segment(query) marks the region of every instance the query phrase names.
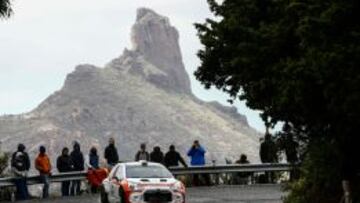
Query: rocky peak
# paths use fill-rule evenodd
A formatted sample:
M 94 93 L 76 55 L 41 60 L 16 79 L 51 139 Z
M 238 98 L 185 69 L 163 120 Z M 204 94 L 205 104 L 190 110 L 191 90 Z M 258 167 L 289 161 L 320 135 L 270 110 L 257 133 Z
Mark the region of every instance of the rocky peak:
M 162 16 L 151 10 L 146 8 L 139 8 L 137 12 L 136 22 L 132 28 L 132 50 L 141 54 L 149 62 L 167 74 L 167 78 L 159 77 L 163 80 L 166 80 L 167 88 L 168 88 L 177 92 L 191 94 L 190 81 L 183 64 L 181 52 L 179 44 L 179 34 L 175 27 L 171 26 L 169 19 L 166 17 Z M 151 82 L 156 83 L 156 80 Z M 160 82 L 163 84 L 163 81 L 157 81 Z

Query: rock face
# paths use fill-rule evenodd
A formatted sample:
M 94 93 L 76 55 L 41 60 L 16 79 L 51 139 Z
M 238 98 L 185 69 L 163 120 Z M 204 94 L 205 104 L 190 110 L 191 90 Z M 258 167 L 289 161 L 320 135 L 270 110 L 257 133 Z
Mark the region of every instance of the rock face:
M 179 35 L 176 29 L 171 26 L 168 18 L 160 16 L 153 11 L 148 9 L 139 9 L 137 15 L 137 19 L 135 24 L 132 29 L 132 36 L 133 50 L 143 56 L 145 60 L 146 60 L 155 66 L 164 73 L 163 77 L 151 76 L 154 77 L 150 80 L 156 84 L 160 83 L 161 87 L 166 87 L 174 91 L 182 93 L 191 93 L 189 76 L 188 77 L 183 64 L 182 57 L 178 41 Z
M 148 9 L 139 9 L 137 15 L 136 22 L 132 30 L 133 47 L 129 50 L 125 49 L 122 55 L 101 68 L 85 64 L 77 66 L 74 71 L 68 75 L 62 89 L 56 92 L 50 96 L 31 112 L 19 115 L 13 115 L 0 117 L 0 138 L 3 142 L 6 150 L 13 151 L 19 142 L 25 143 L 33 158 L 40 144 L 49 147 L 49 153 L 54 160 L 60 153 L 61 149 L 66 146 L 70 147 L 74 140 L 80 141 L 84 153 L 88 153 L 89 147 L 94 146 L 98 147 L 102 156 L 109 137 L 115 137 L 121 160 L 133 160 L 135 154 L 140 143 L 147 143 L 149 152 L 155 145 L 161 146 L 164 152 L 170 144 L 174 144 L 185 157 L 185 153 L 195 139 L 199 140 L 207 150 L 208 164 L 212 159 L 222 164 L 226 158 L 237 158 L 240 153 L 246 153 L 252 162 L 258 162 L 258 144 L 259 134 L 247 124 L 246 117 L 237 113 L 235 108 L 227 107 L 215 102 L 209 103 L 201 101 L 191 94 L 190 81 L 184 67 L 178 42 L 179 35 L 175 28 L 171 26 L 168 19 Z

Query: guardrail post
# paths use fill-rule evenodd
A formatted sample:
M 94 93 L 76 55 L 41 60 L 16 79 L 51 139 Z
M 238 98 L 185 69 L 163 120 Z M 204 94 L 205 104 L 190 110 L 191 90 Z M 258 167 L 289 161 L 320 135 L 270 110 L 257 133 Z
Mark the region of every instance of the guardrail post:
M 11 202 L 15 202 L 16 200 L 15 195 L 15 191 L 12 191 L 11 194 Z

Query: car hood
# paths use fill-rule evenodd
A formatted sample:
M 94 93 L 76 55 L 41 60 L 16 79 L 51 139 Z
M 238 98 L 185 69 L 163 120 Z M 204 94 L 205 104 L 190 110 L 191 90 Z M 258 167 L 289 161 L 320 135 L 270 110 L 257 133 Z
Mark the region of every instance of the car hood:
M 178 182 L 179 181 L 173 178 L 128 178 L 127 180 L 128 182 L 133 184 L 148 185 L 161 185 L 166 186 L 166 185 L 170 186 Z

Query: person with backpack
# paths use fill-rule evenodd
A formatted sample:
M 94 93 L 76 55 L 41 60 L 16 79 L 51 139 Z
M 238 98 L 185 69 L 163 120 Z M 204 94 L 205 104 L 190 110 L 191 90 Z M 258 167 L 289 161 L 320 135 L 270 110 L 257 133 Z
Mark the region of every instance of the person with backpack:
M 82 151 L 81 153 L 80 144 L 77 142 L 75 142 L 73 148 L 73 150 L 70 155 L 71 159 L 73 163 L 73 171 L 84 171 L 84 157 Z M 71 185 L 70 194 L 71 196 L 80 195 L 81 181 L 79 180 L 73 180 Z
M 15 178 L 16 194 L 16 199 L 19 200 L 25 200 L 29 199 L 29 194 L 27 186 L 27 175 L 30 168 L 30 160 L 28 155 L 25 151 L 26 148 L 25 145 L 20 143 L 16 152 L 13 153 L 11 161 L 11 168 L 16 179 Z
M 40 175 L 41 182 L 44 184 L 43 188 L 43 192 L 42 197 L 44 198 L 48 198 L 49 196 L 49 185 L 50 185 L 49 181 L 49 177 L 51 174 L 51 170 L 52 168 L 50 160 L 47 154 L 46 153 L 46 149 L 44 146 L 40 146 L 39 151 L 39 153 L 36 159 L 35 160 L 35 168 L 39 171 Z
M 161 147 L 157 146 L 155 147 L 154 148 L 152 153 L 151 151 L 150 157 L 150 161 L 153 162 L 157 163 L 164 164 L 164 157 L 163 153 L 160 148 Z
M 184 167 L 188 167 L 186 163 L 180 154 L 180 153 L 175 150 L 175 146 L 173 145 L 172 144 L 169 148 L 169 150 L 165 155 L 164 162 L 165 166 L 169 168 L 170 167 L 175 166 L 173 167 L 179 166 L 179 161 Z
M 57 168 L 60 173 L 69 172 L 71 172 L 73 169 L 73 163 L 70 156 L 69 155 L 69 149 L 66 147 L 65 146 L 62 150 L 62 154 L 57 158 Z M 61 184 L 61 188 L 62 196 L 69 196 L 70 192 L 70 181 L 63 181 Z
M 109 145 L 105 148 L 105 152 L 104 156 L 107 162 L 109 168 L 111 168 L 116 165 L 119 161 L 119 158 L 116 146 L 115 147 L 115 142 L 114 138 L 110 138 L 109 141 Z
M 138 161 L 143 160 L 148 161 L 150 160 L 150 156 L 148 152 L 146 150 L 146 144 L 144 143 L 140 145 L 140 149 L 137 153 L 135 157 L 135 161 Z

